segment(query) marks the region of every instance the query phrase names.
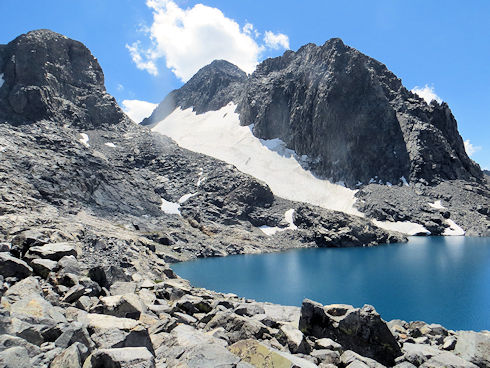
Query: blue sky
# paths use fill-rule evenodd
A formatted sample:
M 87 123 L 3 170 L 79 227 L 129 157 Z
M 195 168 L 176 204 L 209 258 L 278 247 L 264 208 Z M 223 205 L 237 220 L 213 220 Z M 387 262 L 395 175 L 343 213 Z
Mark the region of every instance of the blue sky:
M 188 64 L 178 46 L 181 41 L 165 30 L 165 13 L 159 20 L 154 17 L 164 0 L 153 0 L 153 9 L 143 0 L 88 0 L 78 1 L 56 0 L 0 0 L 0 43 L 6 43 L 20 34 L 33 29 L 48 28 L 84 42 L 98 59 L 104 69 L 107 89 L 120 102 L 127 100 L 139 100 L 157 103 L 171 90 L 180 86 L 205 58 L 200 56 L 199 52 L 206 52 L 208 57 L 228 42 L 245 43 L 231 47 L 236 59 L 248 66 L 253 60 L 260 61 L 266 57 L 280 55 L 287 44 L 294 50 L 309 42 L 322 44 L 331 37 L 340 37 L 347 44 L 383 62 L 401 79 L 407 88 L 428 86 L 450 106 L 458 121 L 460 132 L 465 140 L 469 140 L 475 151 L 471 156 L 484 168 L 490 169 L 490 29 L 488 25 L 490 2 L 486 0 L 475 0 L 471 2 L 415 0 L 411 1 L 385 0 L 370 1 L 356 0 L 345 2 L 324 0 L 299 2 L 286 0 L 249 1 L 211 0 L 196 1 L 186 0 L 173 0 L 174 10 L 185 17 L 178 19 L 178 26 L 192 27 L 208 16 L 214 19 L 208 21 L 219 25 L 207 37 L 198 26 L 181 35 L 190 45 L 192 63 Z M 141 63 L 153 62 L 153 66 L 139 70 L 134 60 L 135 53 L 142 57 Z M 216 34 L 222 25 L 224 33 L 229 32 L 223 40 Z M 271 36 L 267 42 L 263 39 L 268 30 Z M 249 50 L 252 55 L 248 60 L 244 53 Z M 149 32 L 153 24 L 153 44 Z M 242 29 L 249 22 L 254 28 Z M 233 30 L 233 22 L 238 25 L 238 31 Z M 167 68 L 169 62 L 174 72 Z

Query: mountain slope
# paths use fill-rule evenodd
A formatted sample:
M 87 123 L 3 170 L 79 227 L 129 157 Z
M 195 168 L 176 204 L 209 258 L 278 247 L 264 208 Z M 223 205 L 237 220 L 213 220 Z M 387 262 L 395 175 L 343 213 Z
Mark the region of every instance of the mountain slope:
M 312 211 L 328 219 L 317 227 L 278 232 L 273 236 L 265 235 L 268 228 L 284 230 L 289 226 L 283 214 L 290 209 L 298 210 L 306 205 L 275 197 L 268 186 L 224 162 L 180 148 L 171 139 L 152 133 L 146 128 L 136 125 L 123 113 L 114 100 L 105 90 L 102 70 L 88 49 L 80 43 L 48 30 L 39 30 L 23 35 L 0 48 L 0 74 L 4 75 L 5 82 L 0 88 L 0 174 L 3 201 L 0 205 L 0 241 L 8 241 L 28 228 L 57 229 L 78 239 L 82 242 L 87 264 L 102 262 L 140 267 L 141 258 L 133 254 L 130 247 L 125 247 L 128 241 L 148 247 L 156 253 L 147 259 L 181 260 L 203 256 L 270 251 L 293 247 L 370 245 L 400 240 L 404 237 L 383 231 L 366 220 L 353 218 L 345 234 L 335 235 L 335 218 L 344 221 L 345 215 L 316 208 Z M 113 240 L 114 232 L 104 230 L 118 225 L 125 229 L 123 239 Z M 243 73 L 233 74 L 234 68 L 225 63 L 215 63 L 220 68 L 231 68 L 232 77 L 243 78 Z M 105 239 L 111 246 L 98 248 L 96 238 Z M 335 240 L 328 244 L 321 240 L 320 232 Z
M 398 78 L 379 62 L 343 44 L 340 39 L 331 39 L 322 46 L 311 44 L 303 46 L 297 52 L 287 51 L 283 56 L 263 61 L 250 77 L 235 77 L 231 83 L 231 76 L 240 75 L 236 67 L 217 68 L 215 62 L 203 68 L 181 89 L 171 92 L 144 124 L 153 126 L 168 115 L 177 107 L 184 109 L 191 107 L 197 114 L 220 109 L 231 101 L 236 103 L 242 126 L 253 124 L 253 134 L 262 139 L 280 139 L 300 156 L 307 155 L 309 167 L 317 174 L 333 181 L 345 181 L 349 186 L 376 181 L 399 183 L 403 177 L 410 181 L 424 180 L 430 184 L 450 179 L 482 180 L 483 176 L 479 166 L 468 158 L 454 118 L 446 103 L 439 104 L 434 101 L 428 104 L 421 98 L 406 89 Z M 214 83 L 217 79 L 228 81 L 225 83 Z
M 204 67 L 182 88 L 171 93 L 145 122 L 156 131 L 174 138 L 182 147 L 227 161 L 247 173 L 266 182 L 276 195 L 354 214 L 361 212 L 379 221 L 378 225 L 405 232 L 429 232 L 436 235 L 444 233 L 455 222 L 439 209 L 429 206 L 440 198 L 454 198 L 446 204 L 457 219 L 456 223 L 470 234 L 489 234 L 490 220 L 485 214 L 490 202 L 490 195 L 479 166 L 468 157 L 455 120 L 447 104 L 428 103 L 404 87 L 399 79 L 381 63 L 345 45 L 338 39 L 331 39 L 322 46 L 305 45 L 296 52 L 288 51 L 281 57 L 266 60 L 259 65 L 254 73 L 246 78 L 235 78 L 232 83 L 215 84 L 217 71 L 223 74 L 221 80 L 229 80 L 229 75 L 239 73 L 235 67 L 221 70 L 214 64 Z M 393 200 L 398 194 L 404 198 L 398 207 Z M 361 190 L 349 192 L 335 183 Z M 455 227 L 446 234 L 462 234 Z M 355 195 L 358 200 L 354 203 L 350 198 Z M 409 195 L 404 187 L 409 184 Z M 215 102 L 206 106 L 208 100 Z

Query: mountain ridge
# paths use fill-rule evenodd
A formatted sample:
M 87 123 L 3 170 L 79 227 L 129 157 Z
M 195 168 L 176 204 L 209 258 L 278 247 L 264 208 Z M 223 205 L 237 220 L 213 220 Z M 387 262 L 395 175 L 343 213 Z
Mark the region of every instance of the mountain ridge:
M 108 367 L 229 366 L 269 365 L 271 360 L 285 366 L 368 366 L 420 365 L 422 361 L 472 367 L 489 363 L 484 351 L 466 351 L 470 347 L 488 346 L 490 340 L 486 333 L 455 332 L 438 325 L 397 320 L 386 323 L 371 305 L 360 308 L 344 305 L 324 306 L 306 299 L 301 308 L 264 303 L 195 287 L 175 274 L 168 264 L 203 257 L 272 252 L 292 248 L 366 246 L 407 241 L 402 234 L 379 229 L 371 220 L 277 197 L 265 183 L 241 172 L 228 163 L 179 147 L 172 139 L 132 123 L 101 84 L 103 74 L 92 54 L 81 44 L 48 30 L 29 32 L 5 48 L 0 46 L 1 58 L 9 47 L 27 58 L 16 65 L 17 53 L 10 53 L 7 61 L 0 61 L 0 75 L 8 69 L 6 81 L 0 87 L 0 261 L 0 365 L 10 368 Z M 435 234 L 448 228 L 443 219 L 459 215 L 469 223 L 481 223 L 480 235 L 489 228 L 484 218 L 490 214 L 483 201 L 490 196 L 477 182 L 460 187 L 445 181 L 449 189 L 428 188 L 421 183 L 401 188 L 408 192 L 401 198 L 412 204 L 414 195 L 420 203 L 439 201 L 424 209 L 425 215 L 404 212 L 405 202 L 394 208 L 383 208 L 390 197 L 383 194 L 379 204 L 370 197 L 380 194 L 375 185 L 368 185 L 359 200 L 367 213 L 400 221 L 416 217 Z M 90 83 L 75 86 L 79 74 L 88 73 Z M 471 206 L 479 201 L 483 203 L 473 215 Z M 80 52 L 70 53 L 71 46 Z
M 305 155 L 309 157 L 309 167 L 318 175 L 334 182 L 342 181 L 352 187 L 359 183 L 367 184 L 374 178 L 383 182 L 400 183 L 402 177 L 415 182 L 421 180 L 434 184 L 447 180 L 461 179 L 482 181 L 483 175 L 478 165 L 467 156 L 462 139 L 457 131 L 457 124 L 447 104 L 434 101 L 428 105 L 422 98 L 406 89 L 399 78 L 389 71 L 385 65 L 344 44 L 341 39 L 335 38 L 325 42 L 321 47 L 311 44 L 304 45 L 296 52 L 288 50 L 281 56 L 263 61 L 252 74 L 245 79 L 221 86 L 213 90 L 206 88 L 195 90 L 189 83 L 170 94 L 188 95 L 183 104 L 175 100 L 172 106 L 184 109 L 195 106 L 194 111 L 198 114 L 204 113 L 202 101 L 218 96 L 216 103 L 205 110 L 210 111 L 217 110 L 233 100 L 238 106 L 241 125 L 253 125 L 253 134 L 262 139 L 280 139 L 300 156 Z M 153 114 L 143 124 L 154 126 L 159 120 L 163 120 L 172 110 L 167 108 L 164 114 Z M 206 75 L 211 67 L 205 66 L 199 72 L 199 81 L 207 80 Z

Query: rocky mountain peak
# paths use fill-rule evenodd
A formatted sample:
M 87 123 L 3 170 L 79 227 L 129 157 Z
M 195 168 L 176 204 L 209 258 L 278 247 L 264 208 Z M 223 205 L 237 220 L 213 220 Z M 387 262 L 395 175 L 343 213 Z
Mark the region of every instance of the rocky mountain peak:
M 478 165 L 468 158 L 453 115 L 447 104 L 434 102 L 428 104 L 421 98 L 406 89 L 401 82 L 384 64 L 346 45 L 337 37 L 320 46 L 307 44 L 295 52 L 287 51 L 282 56 L 265 60 L 247 80 L 238 101 L 241 125 L 254 124 L 254 136 L 265 139 L 279 138 L 299 155 L 307 155 L 310 160 L 309 167 L 320 176 L 354 186 L 358 183 L 381 182 L 401 183 L 402 179 L 432 183 L 448 179 L 481 179 L 482 175 Z
M 172 112 L 177 107 L 184 109 L 191 107 L 198 114 L 219 109 L 231 101 L 237 98 L 241 90 L 239 87 L 246 81 L 247 77 L 246 73 L 230 62 L 223 60 L 215 60 L 210 64 L 200 69 L 182 88 L 173 91 L 162 101 L 149 118 L 143 120 L 142 125 L 153 125 L 162 120 Z
M 0 90 L 0 118 L 19 124 L 44 119 L 54 120 L 64 124 L 71 123 L 90 128 L 97 125 L 110 124 L 124 119 L 124 115 L 113 98 L 106 93 L 104 85 L 104 75 L 98 62 L 88 49 L 81 43 L 49 30 L 37 30 L 21 35 L 9 43 L 0 47 L 0 71 L 3 75 L 4 82 Z

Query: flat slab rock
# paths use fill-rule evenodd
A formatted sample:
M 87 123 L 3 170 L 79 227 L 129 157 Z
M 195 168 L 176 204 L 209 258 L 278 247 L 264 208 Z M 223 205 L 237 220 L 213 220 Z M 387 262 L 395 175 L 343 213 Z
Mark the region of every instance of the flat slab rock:
M 279 367 L 290 368 L 294 367 L 303 368 L 314 368 L 316 365 L 307 360 L 298 357 L 288 353 L 277 351 L 262 344 L 256 340 L 250 339 L 239 341 L 232 345 L 228 348 L 231 352 L 239 357 L 244 361 L 256 367 Z
M 100 349 L 91 355 L 84 363 L 83 368 L 97 368 L 101 367 L 108 368 L 155 368 L 155 361 L 153 356 L 145 347 L 129 347 L 131 348 Z
M 38 257 L 41 258 L 49 259 L 54 261 L 58 261 L 62 258 L 66 256 L 72 256 L 76 257 L 77 255 L 75 244 L 64 242 L 66 243 L 52 243 L 46 244 L 42 246 L 37 246 L 31 247 L 27 253 L 27 257 L 36 258 Z

